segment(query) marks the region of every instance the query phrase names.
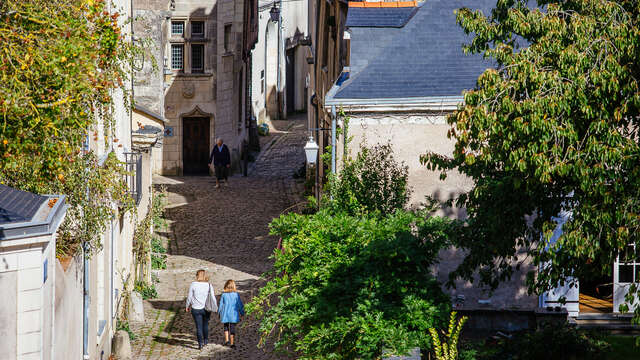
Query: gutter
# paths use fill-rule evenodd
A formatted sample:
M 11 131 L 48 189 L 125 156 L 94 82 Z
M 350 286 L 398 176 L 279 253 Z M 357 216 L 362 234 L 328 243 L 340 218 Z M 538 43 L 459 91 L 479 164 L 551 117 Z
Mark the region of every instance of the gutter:
M 450 96 L 405 97 L 395 98 L 345 99 L 335 98 L 335 96 L 340 89 L 338 85 L 333 85 L 331 89 L 328 91 L 324 102 L 324 106 L 327 111 L 333 106 L 341 107 L 352 112 L 382 112 L 405 111 L 451 111 L 456 110 L 458 106 L 464 102 L 464 97 L 460 95 Z

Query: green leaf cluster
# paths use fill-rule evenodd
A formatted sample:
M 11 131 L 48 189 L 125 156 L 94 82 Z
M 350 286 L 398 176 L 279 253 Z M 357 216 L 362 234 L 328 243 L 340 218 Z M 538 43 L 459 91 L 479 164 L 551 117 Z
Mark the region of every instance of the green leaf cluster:
M 458 23 L 474 38 L 464 49 L 469 52 L 480 53 L 495 61 L 496 67 L 479 76 L 475 89 L 464 94 L 464 103 L 449 118 L 449 136 L 456 141 L 453 158 L 431 153 L 422 158 L 430 169 L 446 172 L 455 169 L 475 180 L 473 188 L 458 199 L 458 206 L 466 208 L 468 216 L 466 231 L 457 245 L 470 251 L 452 277 L 472 278 L 478 269 L 481 281 L 494 287 L 511 276 L 517 249 L 527 249 L 537 265 L 550 264 L 528 278 L 531 291 L 539 293 L 566 281 L 567 277 L 585 278 L 611 274 L 614 261 L 627 245 L 637 241 L 640 233 L 640 148 L 639 144 L 640 76 L 640 2 L 633 0 L 539 0 L 536 7 L 532 0 L 499 0 L 490 15 L 461 8 L 457 13 Z M 564 226 L 562 235 L 554 245 L 548 242 L 556 225 L 553 218 L 564 211 L 570 214 L 570 219 Z

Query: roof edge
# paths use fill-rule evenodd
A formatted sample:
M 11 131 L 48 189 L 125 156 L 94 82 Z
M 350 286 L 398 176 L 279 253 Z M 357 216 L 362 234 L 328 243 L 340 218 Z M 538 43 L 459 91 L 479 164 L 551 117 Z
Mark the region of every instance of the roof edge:
M 133 106 L 133 110 L 142 113 L 155 119 L 163 123 L 167 123 L 169 122 L 167 119 L 151 110 L 143 106 L 136 104 Z
M 20 223 L 0 225 L 0 241 L 14 240 L 32 237 L 37 237 L 47 235 L 51 235 L 55 233 L 64 218 L 68 206 L 66 203 L 66 195 L 43 195 L 52 200 L 57 199 L 51 210 L 44 221 L 32 221 Z M 46 202 L 43 206 L 48 206 Z

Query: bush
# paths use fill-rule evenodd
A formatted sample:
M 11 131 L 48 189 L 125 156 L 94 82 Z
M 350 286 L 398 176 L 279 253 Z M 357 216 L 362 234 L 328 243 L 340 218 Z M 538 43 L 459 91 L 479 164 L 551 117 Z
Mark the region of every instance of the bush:
M 398 163 L 393 156 L 393 151 L 390 144 L 374 146 L 370 148 L 362 147 L 356 158 L 345 160 L 344 167 L 338 175 L 329 182 L 328 189 L 331 196 L 330 206 L 334 207 L 353 215 L 362 212 L 378 212 L 383 216 L 390 214 L 399 209 L 403 209 L 409 200 L 410 190 L 407 186 L 408 182 L 408 167 L 403 163 Z
M 271 279 L 249 305 L 250 313 L 262 321 L 260 329 L 264 340 L 270 336 L 279 350 L 292 350 L 303 359 L 372 359 L 380 356 L 383 350 L 402 355 L 417 346 L 428 350 L 432 345 L 427 329 L 445 324 L 450 307 L 449 300 L 430 271 L 439 251 L 447 241 L 448 219 L 428 218 L 424 215 L 400 210 L 386 217 L 370 214 L 355 216 L 342 213 L 336 214 L 325 208 L 310 216 L 286 214 L 271 223 L 271 233 L 283 237 L 283 250 L 276 252 L 274 270 Z
M 501 339 L 496 342 L 489 342 L 479 349 L 476 356 L 476 360 L 537 360 L 541 359 L 552 360 L 576 359 L 587 360 L 602 359 L 610 346 L 605 340 L 604 336 L 598 333 L 582 331 L 566 325 L 553 325 L 547 324 L 537 331 L 515 333 L 511 339 Z
M 146 300 L 156 298 L 158 295 L 156 288 L 154 283 L 150 284 L 147 284 L 142 281 L 138 281 L 135 283 L 134 290 L 137 292 L 141 294 L 142 298 Z
M 130 341 L 131 340 L 135 340 L 136 336 L 134 332 L 130 329 L 130 325 L 129 325 L 128 321 L 124 321 L 118 320 L 117 321 L 116 331 L 124 330 L 128 333 Z

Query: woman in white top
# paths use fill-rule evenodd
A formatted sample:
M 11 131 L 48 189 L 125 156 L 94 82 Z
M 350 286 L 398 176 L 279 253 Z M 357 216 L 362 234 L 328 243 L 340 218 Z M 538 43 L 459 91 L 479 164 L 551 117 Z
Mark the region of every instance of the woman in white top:
M 210 318 L 211 312 L 205 309 L 205 304 L 207 300 L 207 296 L 210 294 L 213 300 L 215 307 L 217 307 L 213 288 L 209 283 L 205 271 L 201 269 L 196 272 L 196 281 L 192 282 L 189 288 L 186 304 L 186 312 L 190 311 L 194 319 L 196 327 L 196 332 L 198 343 L 198 349 L 202 349 L 202 347 L 208 344 L 208 323 Z

